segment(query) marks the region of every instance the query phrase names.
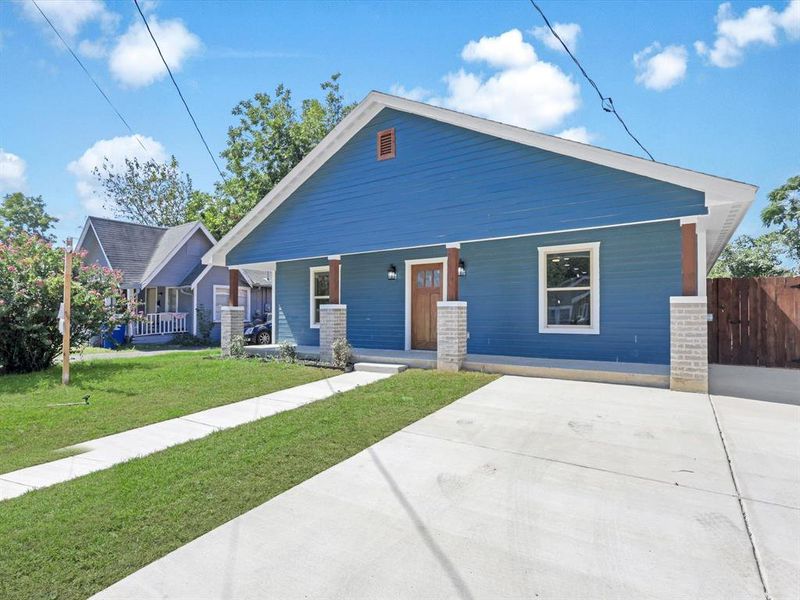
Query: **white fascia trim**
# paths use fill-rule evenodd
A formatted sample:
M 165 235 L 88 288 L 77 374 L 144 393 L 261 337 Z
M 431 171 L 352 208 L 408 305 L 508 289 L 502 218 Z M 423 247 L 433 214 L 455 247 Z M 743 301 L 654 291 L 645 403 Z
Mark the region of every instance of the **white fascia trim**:
M 199 275 L 195 279 L 191 284 L 190 288 L 195 289 L 199 283 L 208 273 L 213 267 L 213 265 L 207 265 Z
M 198 230 L 202 231 L 212 243 L 212 249 L 215 242 L 213 237 L 201 222 L 197 222 L 171 251 L 154 270 L 147 279 L 142 282 L 142 287 L 146 287 L 159 273 Z
M 445 246 L 446 249 L 452 249 L 450 248 L 456 249 L 460 249 L 462 243 L 458 242 L 454 242 L 452 243 L 446 243 Z
M 203 263 L 224 265 L 227 251 L 243 239 L 378 113 L 385 107 L 417 115 L 500 138 L 688 188 L 704 192 L 706 205 L 733 203 L 742 204 L 746 209 L 753 201 L 758 187 L 749 184 L 706 174 L 532 131 L 383 93 L 373 91 L 344 119 L 249 212 L 218 244 L 203 256 Z
M 404 327 L 404 347 L 406 351 L 411 351 L 411 290 L 412 286 L 411 277 L 411 266 L 419 264 L 438 263 L 442 263 L 442 290 L 443 298 L 447 298 L 447 256 L 443 257 L 437 257 L 405 260 L 405 276 Z
M 538 272 L 539 320 L 539 334 L 569 334 L 598 335 L 600 331 L 600 271 L 599 264 L 600 242 L 585 243 L 540 247 L 538 249 L 539 267 Z M 591 307 L 591 326 L 573 325 L 559 325 L 555 326 L 547 324 L 547 296 L 546 273 L 546 258 L 548 253 L 561 252 L 572 252 L 590 250 L 590 283 Z
M 108 267 L 112 269 L 114 268 L 109 259 L 103 247 L 101 240 L 94 227 L 90 217 L 87 218 L 77 244 L 74 248 L 76 250 L 80 249 L 90 228 L 93 233 L 99 247 Z

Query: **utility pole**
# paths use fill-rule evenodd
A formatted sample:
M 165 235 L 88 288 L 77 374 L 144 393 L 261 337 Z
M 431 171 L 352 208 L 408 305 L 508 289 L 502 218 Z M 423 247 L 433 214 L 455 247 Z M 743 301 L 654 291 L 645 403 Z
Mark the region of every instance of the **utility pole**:
M 64 273 L 63 298 L 63 335 L 62 344 L 63 348 L 62 363 L 62 385 L 68 385 L 70 380 L 70 347 L 71 339 L 70 335 L 71 313 L 71 290 L 72 268 L 72 238 L 67 238 L 65 246 Z

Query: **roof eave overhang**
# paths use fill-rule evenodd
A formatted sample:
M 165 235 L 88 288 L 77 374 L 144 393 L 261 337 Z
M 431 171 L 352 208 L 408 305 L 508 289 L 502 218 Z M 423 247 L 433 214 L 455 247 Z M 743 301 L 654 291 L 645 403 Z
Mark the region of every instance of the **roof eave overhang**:
M 406 112 L 533 147 L 703 192 L 711 221 L 716 222 L 716 214 L 734 214 L 732 221 L 728 216 L 722 221 L 714 246 L 708 249 L 707 255 L 712 264 L 721 250 L 718 241 L 723 238 L 722 247 L 734 232 L 755 197 L 757 186 L 707 174 L 533 131 L 382 93 L 373 91 L 344 119 L 249 212 L 243 219 L 210 250 L 201 258 L 204 264 L 225 266 L 228 252 L 249 234 L 378 113 L 385 108 Z

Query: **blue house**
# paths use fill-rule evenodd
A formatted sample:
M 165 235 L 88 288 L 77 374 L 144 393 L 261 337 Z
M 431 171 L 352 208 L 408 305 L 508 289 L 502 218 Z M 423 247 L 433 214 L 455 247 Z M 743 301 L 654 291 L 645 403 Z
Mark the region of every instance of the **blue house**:
M 217 342 L 220 338 L 221 307 L 229 303 L 230 272 L 225 268 L 202 264 L 201 258 L 217 241 L 200 222 L 192 222 L 172 227 L 157 227 L 91 216 L 85 222 L 76 250 L 86 252 L 85 260 L 119 271 L 122 275 L 121 287 L 125 296 L 137 303 L 139 319 L 129 324 L 126 337 L 138 344 L 167 343 L 177 334 L 200 335 L 200 314 L 204 315 L 210 327 L 210 338 Z M 245 323 L 254 315 L 271 312 L 271 273 L 255 270 L 243 270 L 236 275 L 238 304 L 243 307 Z
M 276 339 L 316 348 L 326 358 L 332 338 L 346 336 L 360 357 L 392 357 L 450 369 L 477 368 L 563 376 L 609 374 L 606 380 L 633 380 L 688 389 L 702 387 L 705 337 L 705 276 L 754 199 L 754 186 L 543 134 L 373 91 L 217 245 L 204 256 L 206 264 L 235 269 L 268 269 L 274 271 L 273 306 Z

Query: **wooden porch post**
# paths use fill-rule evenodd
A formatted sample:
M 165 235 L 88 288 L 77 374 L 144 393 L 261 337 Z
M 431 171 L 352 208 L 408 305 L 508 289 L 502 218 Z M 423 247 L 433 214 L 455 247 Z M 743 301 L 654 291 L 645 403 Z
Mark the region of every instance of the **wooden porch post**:
M 228 306 L 238 306 L 239 288 L 239 273 L 238 269 L 229 269 L 229 295 Z
M 329 259 L 329 295 L 331 304 L 341 304 L 340 291 L 340 256 L 331 256 Z
M 698 275 L 697 252 L 697 229 L 695 223 L 686 223 L 681 225 L 682 285 L 682 294 L 685 296 L 696 296 L 698 292 Z
M 458 301 L 459 297 L 459 281 L 458 270 L 460 259 L 460 244 L 447 244 L 447 301 Z

